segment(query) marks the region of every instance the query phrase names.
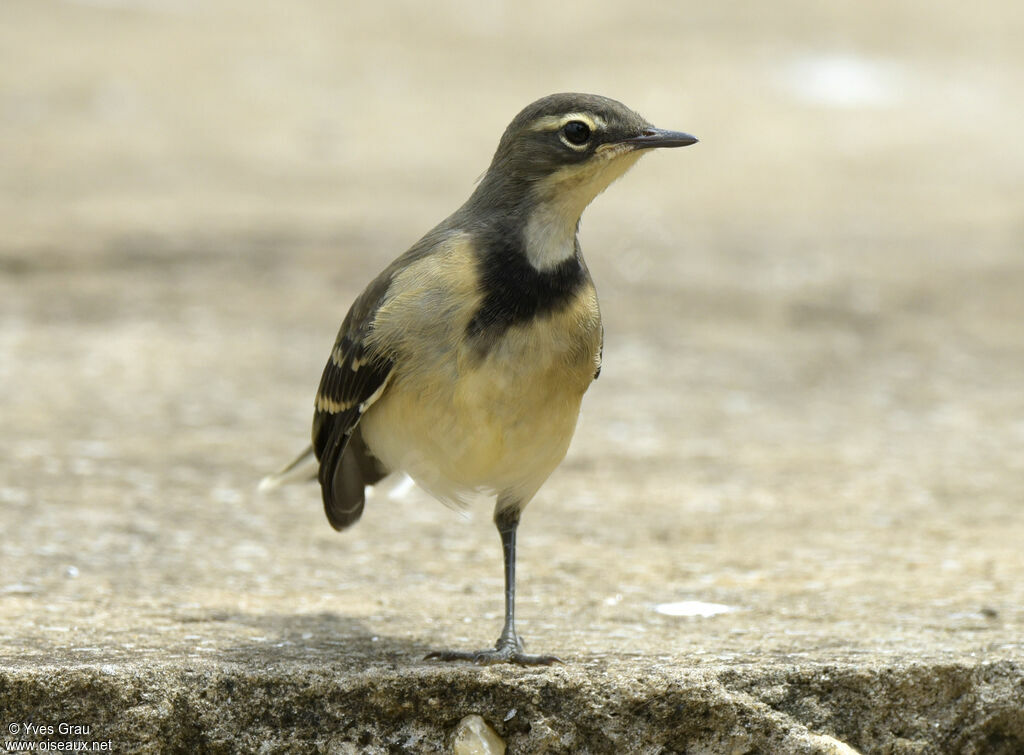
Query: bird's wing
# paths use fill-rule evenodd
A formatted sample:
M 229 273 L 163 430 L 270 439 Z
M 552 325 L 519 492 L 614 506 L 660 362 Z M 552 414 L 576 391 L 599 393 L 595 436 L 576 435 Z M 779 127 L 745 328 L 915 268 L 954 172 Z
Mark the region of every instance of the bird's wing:
M 361 514 L 364 501 L 364 487 L 380 479 L 386 472 L 367 450 L 358 430 L 358 424 L 363 414 L 384 392 L 393 372 L 394 364 L 391 357 L 368 344 L 367 337 L 374 327 L 374 318 L 390 283 L 390 276 L 381 275 L 354 303 L 342 325 L 323 373 L 316 397 L 313 425 L 313 449 L 319 462 L 319 477 L 326 514 L 333 527 L 341 529 L 355 522 Z
M 373 338 L 378 313 L 389 297 L 393 281 L 403 270 L 430 255 L 444 251 L 458 234 L 452 231 L 453 216 L 430 232 L 383 271 L 354 302 L 341 326 L 330 358 L 324 370 L 317 396 L 313 427 L 313 449 L 320 465 L 318 475 L 327 516 L 334 529 L 343 529 L 356 521 L 363 510 L 364 486 L 378 481 L 388 472 L 365 445 L 358 424 L 364 412 L 383 395 L 394 373 L 396 356 L 380 345 L 382 339 Z

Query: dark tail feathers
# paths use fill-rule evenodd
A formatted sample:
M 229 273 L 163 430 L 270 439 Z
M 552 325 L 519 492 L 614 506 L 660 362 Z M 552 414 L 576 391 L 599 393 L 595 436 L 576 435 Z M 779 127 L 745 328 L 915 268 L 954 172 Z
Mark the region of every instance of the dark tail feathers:
M 339 531 L 352 525 L 360 518 L 364 507 L 366 486 L 374 484 L 387 475 L 389 471 L 368 451 L 358 426 L 348 436 L 344 436 L 329 444 L 326 452 L 321 459 L 318 478 L 321 486 L 325 513 L 331 526 Z

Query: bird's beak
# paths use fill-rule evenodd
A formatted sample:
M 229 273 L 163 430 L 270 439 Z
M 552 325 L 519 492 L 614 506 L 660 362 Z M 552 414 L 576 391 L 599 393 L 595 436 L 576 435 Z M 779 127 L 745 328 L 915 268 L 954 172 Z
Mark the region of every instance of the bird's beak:
M 698 142 L 697 138 L 687 133 L 667 130 L 651 127 L 647 127 L 639 135 L 625 139 L 618 143 L 631 145 L 635 149 L 641 149 L 688 146 Z

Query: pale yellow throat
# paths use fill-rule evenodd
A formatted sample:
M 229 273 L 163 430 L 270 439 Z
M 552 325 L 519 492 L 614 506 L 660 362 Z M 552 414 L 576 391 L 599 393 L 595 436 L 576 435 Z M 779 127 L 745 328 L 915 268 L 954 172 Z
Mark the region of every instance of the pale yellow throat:
M 564 167 L 539 182 L 535 189 L 538 200 L 535 208 L 527 220 L 524 231 L 527 257 L 534 269 L 543 270 L 552 268 L 575 254 L 575 240 L 578 223 L 583 212 L 593 199 L 634 165 L 643 154 L 627 145 L 609 144 L 598 148 L 593 159 L 581 164 Z

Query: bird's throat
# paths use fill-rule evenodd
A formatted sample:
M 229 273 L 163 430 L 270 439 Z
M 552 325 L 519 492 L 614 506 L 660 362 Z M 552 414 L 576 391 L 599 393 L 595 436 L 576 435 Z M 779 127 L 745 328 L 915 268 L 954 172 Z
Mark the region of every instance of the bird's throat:
M 532 192 L 534 204 L 526 219 L 524 234 L 525 251 L 531 265 L 539 271 L 550 270 L 576 255 L 576 237 L 581 215 L 592 200 L 632 166 L 641 156 L 641 152 L 611 146 L 600 153 L 600 158 L 578 165 L 566 166 L 536 184 Z
M 529 214 L 523 233 L 524 249 L 529 263 L 538 271 L 549 271 L 576 255 L 576 242 L 580 216 L 583 208 L 566 207 L 560 203 L 542 203 Z

